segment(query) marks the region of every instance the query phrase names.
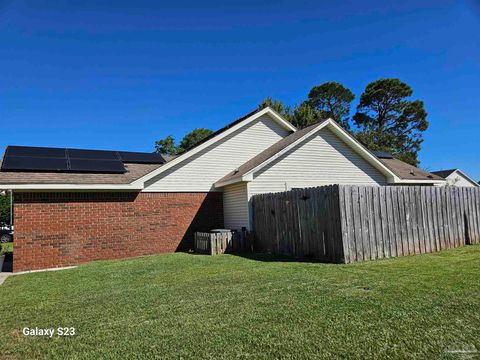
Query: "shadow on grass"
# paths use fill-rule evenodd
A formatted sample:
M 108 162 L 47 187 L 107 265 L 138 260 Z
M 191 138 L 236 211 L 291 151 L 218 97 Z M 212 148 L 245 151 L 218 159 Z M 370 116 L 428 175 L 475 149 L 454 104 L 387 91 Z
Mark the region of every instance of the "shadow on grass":
M 301 258 L 297 258 L 292 256 L 254 252 L 256 253 L 246 252 L 232 253 L 230 252 L 226 254 L 247 259 L 249 260 L 263 262 L 282 262 L 305 263 L 318 263 L 316 264 L 328 263 L 332 264 L 332 262 L 307 257 Z M 192 252 L 191 255 L 195 255 L 212 256 L 210 255 L 201 254 Z

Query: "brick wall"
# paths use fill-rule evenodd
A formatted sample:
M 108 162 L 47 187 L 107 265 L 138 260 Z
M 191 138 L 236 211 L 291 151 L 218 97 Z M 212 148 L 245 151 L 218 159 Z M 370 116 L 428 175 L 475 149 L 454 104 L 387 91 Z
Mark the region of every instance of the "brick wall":
M 108 193 L 90 193 L 15 193 L 14 209 L 15 240 L 13 268 L 14 272 L 20 271 L 67 266 L 98 259 L 116 259 L 157 253 L 187 250 L 193 246 L 193 231 L 204 231 L 223 226 L 222 194 L 217 192 L 203 193 Z

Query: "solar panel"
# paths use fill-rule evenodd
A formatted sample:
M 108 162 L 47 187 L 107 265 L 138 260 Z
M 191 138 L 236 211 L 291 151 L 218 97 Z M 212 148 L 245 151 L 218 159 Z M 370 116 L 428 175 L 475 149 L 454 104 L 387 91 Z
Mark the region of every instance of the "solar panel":
M 15 156 L 6 156 L 3 161 L 2 166 L 2 170 L 19 171 L 67 171 L 68 169 L 67 162 L 65 158 L 55 158 L 37 157 Z
M 66 157 L 64 148 L 47 148 L 37 147 L 15 146 L 8 146 L 5 153 L 5 156 L 18 156 L 41 157 L 55 157 L 64 158 Z
M 138 163 L 139 163 L 161 164 L 165 163 L 165 161 L 161 155 L 156 153 L 129 152 L 118 152 L 123 162 Z
M 74 159 L 70 158 L 70 170 L 73 172 L 88 172 L 111 173 L 125 173 L 126 170 L 123 164 L 120 160 L 103 160 L 81 159 Z
M 66 148 L 51 148 L 19 146 L 8 146 L 5 152 L 4 160 L 2 164 L 2 170 L 7 171 L 44 171 L 67 172 L 126 173 L 124 163 L 157 164 L 162 164 L 166 162 L 164 158 L 159 154 L 155 153 L 129 152 L 123 152 L 99 150 L 70 149 Z
M 378 150 L 380 151 L 373 151 L 374 154 L 379 158 L 389 159 L 393 159 L 394 158 L 392 154 L 388 153 L 389 152 Z
M 105 160 L 120 160 L 118 155 L 116 151 L 93 150 L 71 149 L 67 149 L 68 156 L 69 158 L 82 159 Z

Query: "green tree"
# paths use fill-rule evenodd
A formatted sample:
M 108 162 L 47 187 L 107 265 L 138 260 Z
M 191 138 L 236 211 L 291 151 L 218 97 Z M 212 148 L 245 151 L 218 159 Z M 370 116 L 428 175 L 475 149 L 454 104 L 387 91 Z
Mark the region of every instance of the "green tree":
M 355 124 L 359 130 L 355 136 L 371 150 L 384 150 L 391 153 L 401 160 L 416 166 L 418 165 L 418 152 L 423 141 L 423 133 L 429 126 L 425 109 L 422 101 L 409 99 L 413 92 L 410 86 L 397 79 L 379 79 L 368 84 L 360 99 L 357 111 L 353 118 Z
M 293 114 L 293 110 L 289 106 L 285 106 L 282 102 L 277 100 L 273 100 L 272 98 L 266 98 L 258 105 L 258 109 L 260 110 L 269 107 L 275 111 L 282 116 L 285 120 L 290 121 L 291 119 Z
M 173 155 L 177 153 L 178 149 L 176 145 L 175 144 L 175 140 L 173 136 L 169 135 L 163 139 L 156 141 L 155 146 L 156 152 L 162 154 Z
M 331 118 L 340 124 L 344 128 L 348 130 L 350 129 L 349 121 L 350 107 L 351 102 L 354 100 L 355 96 L 352 91 L 345 87 L 341 84 L 336 82 L 327 82 L 317 86 L 313 87 L 308 94 L 308 102 L 312 108 L 316 110 L 319 114 L 321 119 Z
M 1 195 L 0 196 L 0 224 L 9 224 L 10 222 L 10 204 L 11 194 L 10 192 L 6 192 L 5 196 Z
M 209 129 L 203 128 L 196 128 L 183 137 L 183 138 L 180 143 L 178 148 L 178 152 L 186 151 L 187 150 L 199 143 L 199 142 L 203 140 L 213 133 L 213 131 Z
M 314 124 L 322 120 L 322 116 L 321 116 L 320 112 L 312 108 L 308 102 L 304 102 L 294 109 L 294 110 L 290 120 L 292 124 L 296 127 L 300 129 Z
M 174 155 L 178 154 L 182 152 L 186 151 L 213 133 L 213 131 L 208 129 L 202 128 L 196 128 L 184 136 L 179 144 L 177 145 L 174 137 L 171 134 L 163 139 L 156 141 L 155 146 L 156 152 L 161 154 Z
M 292 123 L 296 127 L 300 129 L 307 126 L 314 124 L 322 119 L 319 112 L 312 108 L 308 102 L 302 102 L 300 105 L 292 107 L 284 105 L 281 101 L 276 100 L 272 100 L 272 98 L 266 98 L 259 104 L 258 108 L 262 109 L 268 106 L 278 113 L 286 120 Z

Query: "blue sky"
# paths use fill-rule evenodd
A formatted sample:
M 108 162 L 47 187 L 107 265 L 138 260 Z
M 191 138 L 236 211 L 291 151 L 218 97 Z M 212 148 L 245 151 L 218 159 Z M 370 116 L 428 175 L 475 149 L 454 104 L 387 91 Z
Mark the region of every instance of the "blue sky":
M 6 144 L 152 151 L 155 140 L 172 133 L 178 139 L 194 127 L 207 127 L 214 130 L 252 110 L 265 97 L 277 98 L 288 104 L 301 103 L 312 86 L 328 81 L 338 81 L 351 89 L 358 97 L 369 82 L 382 77 L 398 77 L 413 87 L 415 97 L 425 102 L 431 124 L 420 154 L 421 166 L 430 170 L 459 167 L 476 179 L 480 178 L 480 5 L 478 1 L 343 1 L 177 1 L 166 4 L 161 1 L 0 1 L 0 148 Z

